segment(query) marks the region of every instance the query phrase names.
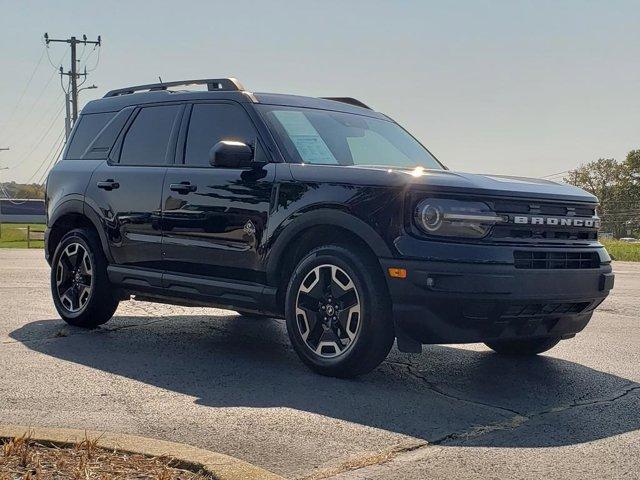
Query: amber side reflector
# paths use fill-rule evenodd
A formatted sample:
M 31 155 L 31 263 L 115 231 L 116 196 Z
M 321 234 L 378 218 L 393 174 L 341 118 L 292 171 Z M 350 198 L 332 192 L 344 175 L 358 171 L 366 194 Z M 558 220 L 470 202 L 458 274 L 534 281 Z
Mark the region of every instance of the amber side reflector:
M 388 273 L 390 277 L 395 278 L 405 279 L 407 276 L 407 270 L 403 268 L 388 268 Z

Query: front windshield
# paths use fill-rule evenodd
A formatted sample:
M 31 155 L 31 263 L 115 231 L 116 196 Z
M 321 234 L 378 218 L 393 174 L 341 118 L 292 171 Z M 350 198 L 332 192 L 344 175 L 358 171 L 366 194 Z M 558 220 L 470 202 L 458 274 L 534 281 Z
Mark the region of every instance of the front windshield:
M 443 169 L 442 165 L 414 138 L 394 122 L 361 115 L 314 109 L 265 105 L 257 105 L 266 121 L 284 149 L 295 162 L 323 165 L 358 166 L 376 166 L 400 168 L 410 168 L 421 167 L 429 169 Z

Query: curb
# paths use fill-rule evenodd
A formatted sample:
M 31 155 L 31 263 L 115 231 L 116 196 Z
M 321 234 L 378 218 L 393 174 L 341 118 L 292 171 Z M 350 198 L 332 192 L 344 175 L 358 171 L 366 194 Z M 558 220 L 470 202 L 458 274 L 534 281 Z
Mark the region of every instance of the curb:
M 97 445 L 105 449 L 115 449 L 129 453 L 137 453 L 153 457 L 166 456 L 171 457 L 190 469 L 202 471 L 213 476 L 219 480 L 284 480 L 283 477 L 246 462 L 230 456 L 198 448 L 190 445 L 132 435 L 98 431 L 63 428 L 33 427 L 0 424 L 0 441 L 28 434 L 35 441 L 64 446 L 81 442 L 87 438 L 92 439 L 98 439 Z

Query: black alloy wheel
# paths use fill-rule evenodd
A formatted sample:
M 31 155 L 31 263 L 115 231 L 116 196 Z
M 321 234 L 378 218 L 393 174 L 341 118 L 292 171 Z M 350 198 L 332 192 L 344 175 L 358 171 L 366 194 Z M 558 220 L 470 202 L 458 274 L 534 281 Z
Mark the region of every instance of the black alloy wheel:
M 361 326 L 360 317 L 361 313 L 360 296 L 352 280 L 347 273 L 336 265 L 328 264 L 323 264 L 312 269 L 306 276 L 299 287 L 296 302 L 296 316 L 299 332 L 307 347 L 318 356 L 325 358 L 333 358 L 343 354 L 356 342 Z
M 58 259 L 56 266 L 56 288 L 60 302 L 65 309 L 74 314 L 82 311 L 87 305 L 92 292 L 93 276 L 93 268 L 90 257 L 85 248 L 79 243 L 70 243 L 64 249 Z

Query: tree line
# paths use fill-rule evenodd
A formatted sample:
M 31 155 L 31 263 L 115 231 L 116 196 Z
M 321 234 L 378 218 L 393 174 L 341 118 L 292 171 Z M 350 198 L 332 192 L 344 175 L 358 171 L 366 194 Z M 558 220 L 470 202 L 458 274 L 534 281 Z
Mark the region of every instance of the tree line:
M 564 178 L 565 182 L 582 188 L 597 196 L 600 202 L 598 213 L 602 220 L 602 232 L 612 233 L 615 238 L 628 237 L 632 236 L 636 237 L 640 236 L 640 149 L 629 151 L 624 161 L 618 161 L 612 158 L 602 158 L 586 163 L 571 171 Z
M 5 182 L 0 185 L 0 198 L 32 199 L 44 199 L 45 193 L 45 186 L 36 183 L 30 184 L 20 184 L 13 181 L 11 182 Z

